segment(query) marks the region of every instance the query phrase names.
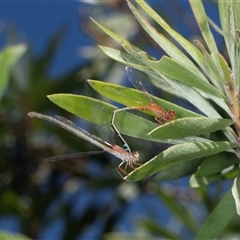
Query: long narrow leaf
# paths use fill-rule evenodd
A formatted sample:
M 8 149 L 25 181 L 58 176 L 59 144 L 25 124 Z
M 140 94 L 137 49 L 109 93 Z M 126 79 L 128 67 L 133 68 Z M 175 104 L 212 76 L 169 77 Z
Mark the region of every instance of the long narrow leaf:
M 240 54 L 240 50 L 239 52 L 240 46 L 240 25 L 240 18 L 239 13 L 240 9 L 240 5 L 239 1 L 232 1 L 234 5 L 233 6 L 234 15 L 235 33 L 236 37 L 235 38 L 236 42 L 235 43 L 235 53 L 234 66 L 232 66 L 232 69 L 235 74 L 236 83 L 235 86 L 235 92 L 237 92 L 239 91 L 240 81 L 240 58 L 239 60 Z
M 132 67 L 136 68 L 143 71 L 143 70 L 148 71 L 150 70 L 150 68 L 144 65 L 144 64 L 137 60 L 132 56 L 127 53 L 124 53 L 118 50 L 104 46 L 99 46 L 99 47 L 106 55 L 115 60 L 126 65 L 128 65 Z
M 132 88 L 128 88 L 118 85 L 105 82 L 98 81 L 92 80 L 88 80 L 89 84 L 99 93 L 106 97 L 113 100 L 126 106 L 141 106 L 150 104 L 150 101 L 147 95 L 143 92 Z M 152 101 L 157 104 L 163 108 L 167 111 L 171 110 L 175 110 L 176 118 L 189 117 L 194 117 L 201 116 L 191 111 L 185 109 L 177 105 L 164 100 L 153 96 L 149 94 L 149 97 L 151 97 Z M 145 112 L 152 115 L 154 115 L 150 112 Z
M 163 170 L 180 163 L 192 160 L 192 159 L 204 157 L 219 153 L 225 151 L 237 146 L 228 142 L 203 142 L 201 143 L 187 143 L 175 145 L 169 148 L 153 158 L 135 170 L 125 177 L 126 180 L 131 181 L 138 181 L 145 178 L 149 177 Z
M 227 152 L 223 152 L 218 154 L 217 154 L 206 157 L 203 161 L 199 167 L 197 171 L 191 178 L 189 182 L 189 184 L 192 188 L 196 188 L 201 186 L 205 186 L 215 181 L 217 181 L 224 178 L 233 178 L 232 170 L 236 169 L 235 165 L 239 163 L 239 161 L 238 157 L 234 154 Z
M 183 177 L 188 176 L 194 173 L 200 165 L 202 161 L 202 159 L 195 159 L 189 161 L 183 162 L 173 166 L 166 169 L 161 170 L 156 176 L 155 179 L 157 181 L 169 180 L 173 180 L 178 179 Z
M 208 77 L 214 86 L 218 87 L 222 92 L 226 92 L 224 90 L 223 80 L 224 82 L 224 76 L 222 73 L 223 70 L 219 71 L 219 70 L 216 65 L 213 56 L 215 54 L 211 54 L 211 56 L 206 50 L 201 42 L 197 40 L 195 40 L 195 42 L 199 47 L 201 50 L 203 54 L 205 65 L 205 73 Z M 219 53 L 217 57 L 219 58 Z M 220 58 L 219 61 L 220 63 Z M 221 63 L 220 64 L 221 66 Z
M 106 28 L 90 17 L 90 18 L 95 25 L 97 26 L 104 32 L 113 39 L 120 44 L 127 44 L 131 46 L 131 47 L 137 51 L 141 51 L 141 49 L 140 49 L 134 45 L 132 44 L 128 41 L 115 33 Z M 156 59 L 149 55 L 148 56 L 149 58 L 154 59 Z
M 196 176 L 194 173 L 191 177 L 189 182 L 189 186 L 192 188 L 206 187 L 206 185 L 210 185 L 209 184 L 214 182 L 217 181 L 221 180 L 223 177 L 224 176 L 220 173 L 216 174 L 202 177 Z
M 172 121 L 166 124 L 160 126 L 150 132 L 149 135 L 153 136 L 153 137 L 162 139 L 175 138 L 180 138 L 190 136 L 195 136 L 202 135 L 217 131 L 218 130 L 222 129 L 234 123 L 231 120 L 225 119 L 208 118 L 202 117 L 195 117 L 193 118 L 183 118 Z
M 221 66 L 220 68 L 219 60 L 217 56 L 218 52 L 217 46 L 211 31 L 210 28 L 208 20 L 203 4 L 201 0 L 189 0 L 190 4 L 196 20 L 206 43 L 210 51 L 213 55 L 215 64 L 219 71 L 221 71 Z
M 238 163 L 239 162 L 239 158 L 234 154 L 226 152 L 225 152 L 206 157 L 203 161 L 196 174 L 196 176 L 210 176 L 221 172 L 225 169 L 229 167 Z
M 158 68 L 160 72 L 168 77 L 178 80 L 198 89 L 203 91 L 208 94 L 211 95 L 222 98 L 226 97 L 217 89 L 208 83 L 207 80 L 200 75 L 198 75 L 193 72 L 188 68 L 180 64 L 176 61 L 164 56 L 158 63 Z
M 224 36 L 224 38 L 227 49 L 231 64 L 233 72 L 236 72 L 235 65 L 235 50 L 236 36 L 234 16 L 234 10 L 233 12 L 234 7 L 233 5 L 233 1 L 229 0 L 230 1 L 218 1 L 219 13 L 221 24 L 222 29 Z

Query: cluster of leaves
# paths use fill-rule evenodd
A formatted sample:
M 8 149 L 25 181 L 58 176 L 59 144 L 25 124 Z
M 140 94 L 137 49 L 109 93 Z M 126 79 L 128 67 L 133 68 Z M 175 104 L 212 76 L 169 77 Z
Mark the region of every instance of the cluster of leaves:
M 202 33 L 207 49 L 198 41 L 192 44 L 171 28 L 151 7 L 141 0 L 135 2 L 181 46 L 181 50 L 152 27 L 140 11 L 131 2 L 127 2 L 139 23 L 154 40 L 169 56 L 158 60 L 93 20 L 96 25 L 124 48 L 125 52 L 104 46 L 99 46 L 107 56 L 122 63 L 133 67 L 147 74 L 151 83 L 160 89 L 187 100 L 202 113 L 198 114 L 165 100 L 152 96 L 153 101 L 167 110 L 175 110 L 176 120 L 160 126 L 155 122 L 147 120 L 129 112 L 121 112 L 117 114 L 115 124 L 120 132 L 131 137 L 146 140 L 150 143 L 159 142 L 173 145 L 150 160 L 140 159 L 146 163 L 125 177 L 125 180 L 134 182 L 146 178 L 146 180 L 140 182 L 144 191 L 147 189 L 148 177 L 154 175 L 156 181 L 176 179 L 191 174 L 190 187 L 200 187 L 204 201 L 213 203 L 219 196 L 207 196 L 204 189 L 207 184 L 225 179 L 234 179 L 233 193 L 229 190 L 208 218 L 200 231 L 196 216 L 192 216 L 188 208 L 179 203 L 176 193 L 174 197 L 154 183 L 155 193 L 168 207 L 190 232 L 200 239 L 212 239 L 220 234 L 236 213 L 238 202 L 238 165 L 239 160 L 238 149 L 239 121 L 238 98 L 239 85 L 238 32 L 239 26 L 238 15 L 239 3 L 232 1 L 219 1 L 219 8 L 222 30 L 217 29 L 224 35 L 232 70 L 228 66 L 227 62 L 218 51 L 210 29 L 208 20 L 201 1 L 189 1 Z M 2 214 L 15 214 L 21 217 L 22 232 L 34 238 L 39 235 L 41 225 L 45 226 L 44 220 L 51 222 L 65 215 L 67 228 L 64 234 L 66 238 L 76 238 L 81 231 L 92 222 L 99 217 L 99 212 L 109 216 L 103 233 L 114 231 L 114 225 L 128 207 L 127 201 L 118 196 L 118 211 L 111 212 L 117 201 L 112 201 L 101 209 L 94 201 L 86 207 L 83 214 L 76 219 L 70 217 L 71 206 L 64 202 L 48 220 L 45 213 L 54 200 L 59 200 L 62 190 L 58 182 L 60 170 L 82 179 L 91 179 L 91 186 L 98 188 L 102 186 L 113 186 L 118 180 L 98 179 L 95 183 L 85 164 L 71 164 L 63 163 L 48 165 L 47 169 L 52 170 L 51 174 L 47 171 L 42 159 L 49 155 L 60 154 L 56 151 L 65 147 L 52 145 L 48 148 L 48 134 L 35 125 L 39 123 L 24 116 L 30 110 L 49 112 L 53 111 L 47 101 L 42 101 L 42 96 L 55 92 L 77 92 L 74 80 L 80 68 L 58 81 L 50 81 L 46 73 L 59 41 L 60 33 L 50 44 L 45 55 L 38 59 L 27 59 L 29 63 L 20 68 L 29 71 L 22 76 L 23 72 L 13 75 L 11 87 L 6 88 L 12 67 L 26 49 L 23 45 L 6 48 L 0 57 L 1 73 L 1 96 L 5 95 L 2 103 L 8 113 L 2 112 L 2 136 L 0 146 L 5 158 L 2 172 L 0 208 Z M 66 94 L 55 94 L 48 96 L 51 101 L 67 111 L 98 125 L 102 125 L 107 120 L 110 124 L 113 111 L 118 108 L 102 101 L 97 102 L 105 109 L 106 120 L 93 115 L 89 108 L 96 100 L 85 96 Z M 111 83 L 89 80 L 89 84 L 98 92 L 110 99 L 128 106 L 135 106 L 137 102 L 147 104 L 144 93 Z M 178 239 L 182 237 L 151 220 L 138 221 L 141 228 L 152 234 L 164 236 L 173 239 Z M 49 127 L 48 132 L 52 131 L 63 138 L 64 143 L 82 151 L 84 146 L 77 141 L 73 141 L 64 131 Z M 127 235 L 109 234 L 109 239 L 118 238 L 127 238 Z M 50 182 L 47 189 L 43 187 L 46 180 Z M 39 161 L 33 160 L 33 156 L 38 156 Z M 100 64 L 88 67 L 96 69 Z M 4 238 L 9 238 L 9 234 L 4 234 Z M 16 107 L 9 112 L 11 105 Z M 34 144 L 37 135 L 38 145 Z M 58 114 L 65 113 L 60 109 Z M 108 171 L 107 176 L 112 176 Z M 106 68 L 111 69 L 109 64 Z
M 231 67 L 230 69 L 224 57 L 219 53 L 211 31 L 208 19 L 201 1 L 189 1 L 193 12 L 202 34 L 206 47 L 198 40 L 194 41 L 195 45 L 187 40 L 174 30 L 146 3 L 141 0 L 136 0 L 137 4 L 144 10 L 146 14 L 159 24 L 181 47 L 180 49 L 164 36 L 156 31 L 144 16 L 132 3 L 128 1 L 129 7 L 140 24 L 153 39 L 168 55 L 158 60 L 98 23 L 92 19 L 97 26 L 122 46 L 125 52 L 104 46 L 99 46 L 105 54 L 115 60 L 135 68 L 153 77 L 151 81 L 157 88 L 165 90 L 166 83 L 170 86 L 171 93 L 186 99 L 202 113 L 200 114 L 187 110 L 176 105 L 152 96 L 154 102 L 158 104 L 168 111 L 173 109 L 177 115 L 175 120 L 160 126 L 155 123 L 126 112 L 118 114 L 116 120 L 116 126 L 120 132 L 135 138 L 145 139 L 149 141 L 169 143 L 173 145 L 127 175 L 125 179 L 129 181 L 138 181 L 158 173 L 157 179 L 161 181 L 161 175 L 165 178 L 169 174 L 169 179 L 182 177 L 192 173 L 189 186 L 196 187 L 203 186 L 223 178 L 236 178 L 232 189 L 233 195 L 230 190 L 221 201 L 198 234 L 199 238 L 212 238 L 218 235 L 235 215 L 236 211 L 233 198 L 234 195 L 238 212 L 239 199 L 238 184 L 239 166 L 239 135 L 240 131 L 239 110 L 239 72 L 240 67 L 239 56 L 239 37 L 240 21 L 238 15 L 239 3 L 232 1 L 218 1 L 219 13 L 222 28 L 221 32 L 226 44 Z M 89 103 L 96 100 L 87 97 L 75 95 L 58 94 L 49 96 L 50 100 L 62 108 L 89 121 L 99 125 L 103 124 L 101 119 L 94 116 L 88 109 Z M 98 92 L 111 99 L 127 106 L 134 106 L 138 102 L 144 103 L 144 95 L 138 91 L 109 83 L 92 80 L 88 83 Z M 102 106 L 105 110 L 105 114 L 110 123 L 113 111 L 117 108 L 102 101 Z M 196 171 L 196 164 L 189 164 L 189 160 L 196 160 L 199 165 Z

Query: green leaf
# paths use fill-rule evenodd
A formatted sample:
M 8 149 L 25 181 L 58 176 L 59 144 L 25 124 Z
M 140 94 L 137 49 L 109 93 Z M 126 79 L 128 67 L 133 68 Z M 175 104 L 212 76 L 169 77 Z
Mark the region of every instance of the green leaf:
M 201 177 L 206 176 L 210 176 L 221 172 L 225 169 L 229 167 L 238 163 L 239 162 L 239 158 L 234 154 L 226 152 L 225 152 L 214 155 L 210 156 L 209 156 L 204 159 L 197 172 L 196 175 L 197 176 Z
M 99 28 L 109 36 L 113 39 L 120 44 L 125 43 L 131 44 L 130 42 L 116 34 L 103 26 L 96 21 L 92 18 L 90 16 L 90 20 Z
M 227 169 L 227 171 L 222 171 L 223 178 L 226 179 L 233 179 L 240 175 L 240 171 L 239 167 L 235 165 L 236 166 L 232 166 Z
M 208 77 L 212 83 L 214 85 L 223 92 L 225 93 L 225 87 L 224 83 L 228 78 L 231 83 L 230 85 L 232 85 L 232 83 L 230 79 L 230 75 L 228 67 L 225 61 L 221 56 L 220 54 L 217 54 L 217 57 L 219 60 L 220 65 L 222 70 L 220 72 L 216 65 L 213 58 L 214 53 L 210 56 L 207 52 L 204 47 L 199 41 L 195 41 L 196 45 L 197 43 L 201 49 L 202 50 L 205 62 L 205 72 Z M 231 111 L 229 107 L 223 99 L 215 96 L 213 95 L 209 95 L 212 100 L 219 106 L 223 109 L 231 116 Z M 226 79 L 225 77 L 226 74 Z
M 180 178 L 193 174 L 199 166 L 202 161 L 202 159 L 195 159 L 193 160 L 192 160 L 180 163 L 166 169 L 161 170 L 156 176 L 155 179 L 156 181 L 171 180 L 179 179 Z
M 223 77 L 224 77 L 219 70 L 216 65 L 213 56 L 213 54 L 210 55 L 206 50 L 201 42 L 197 40 L 195 40 L 195 43 L 198 45 L 202 52 L 204 59 L 204 64 L 205 72 L 208 77 L 214 86 L 219 87 L 217 88 L 224 92 Z
M 202 1 L 189 0 L 190 4 L 196 20 L 201 31 L 202 36 L 203 36 L 208 48 L 213 55 L 215 64 L 219 71 L 221 72 L 221 70 L 218 57 L 217 58 L 218 51 L 214 38 L 211 32 L 208 20 Z
M 174 79 L 182 82 L 203 91 L 211 96 L 211 95 L 222 98 L 226 97 L 217 89 L 208 83 L 207 80 L 200 75 L 196 74 L 193 72 L 188 68 L 182 65 L 176 61 L 164 55 L 158 63 L 158 68 L 161 73 L 172 79 Z
M 233 82 L 231 78 L 230 71 L 228 64 L 223 56 L 219 53 L 219 59 L 221 66 L 222 70 L 223 68 L 224 80 L 226 80 L 230 86 L 234 83 Z
M 240 176 L 237 176 L 234 181 L 232 188 L 232 194 L 235 201 L 235 205 L 236 209 L 238 215 L 240 215 Z
M 222 30 L 219 25 L 212 20 L 209 16 L 207 16 L 208 20 L 209 23 L 213 30 L 214 28 L 215 32 L 222 36 L 223 36 L 223 34 Z
M 219 180 L 223 178 L 222 174 L 218 173 L 220 174 L 217 174 L 209 176 L 199 177 L 194 174 L 191 177 L 189 181 L 189 186 L 192 188 L 196 188 L 203 187 L 211 183 Z
M 235 28 L 236 30 L 240 30 L 240 18 L 239 13 L 240 9 L 240 5 L 239 1 L 234 1 L 232 0 L 233 7 L 234 17 Z
M 225 119 L 210 118 L 202 117 L 192 117 L 190 118 L 185 118 L 177 119 L 163 125 L 161 125 L 155 129 L 154 129 L 148 134 L 150 135 L 154 137 L 154 138 L 165 139 L 171 138 L 172 139 L 177 138 L 181 138 L 189 136 L 195 136 L 202 135 L 217 131 L 218 130 L 222 129 L 234 123 L 231 120 Z
M 216 154 L 205 158 L 195 174 L 191 177 L 189 183 L 190 187 L 195 188 L 202 186 L 205 186 L 215 181 L 222 179 L 228 179 L 233 178 L 239 173 L 232 173 L 236 171 L 234 166 L 239 163 L 239 158 L 234 154 L 226 152 L 221 152 L 223 153 Z
M 230 0 L 232 1 L 219 1 L 218 3 L 220 19 L 222 29 L 224 34 L 224 38 L 227 49 L 228 54 L 230 61 L 231 68 L 231 72 L 234 73 L 234 77 L 236 81 L 235 88 L 235 92 L 239 92 L 239 79 L 240 71 L 239 50 L 239 32 L 240 18 L 238 12 L 240 8 L 240 5 L 238 1 L 234 1 Z M 230 81 L 229 81 L 228 82 L 230 86 L 234 83 Z
M 195 188 L 204 187 L 209 184 L 223 179 L 232 179 L 236 177 L 240 174 L 240 169 L 233 166 L 232 166 L 227 169 L 219 173 L 207 176 L 202 176 L 192 175 L 190 179 L 189 184 L 191 188 Z
M 175 145 L 169 148 L 153 158 L 135 170 L 125 177 L 126 180 L 131 181 L 138 181 L 145 178 L 149 177 L 165 169 L 183 162 L 189 161 L 193 159 L 208 156 L 231 149 L 231 148 L 236 147 L 236 144 L 232 144 L 228 142 L 200 142 L 198 143 L 186 143 Z
M 148 71 L 151 69 L 149 68 L 139 61 L 137 60 L 132 56 L 127 53 L 124 53 L 118 50 L 111 48 L 103 46 L 99 46 L 99 47 L 106 55 L 115 60 L 126 65 L 136 68 L 143 71 Z
M 233 197 L 231 191 L 229 190 L 214 209 L 210 215 L 209 215 L 204 224 L 198 233 L 196 240 L 209 239 L 216 239 L 223 231 L 236 214 L 236 211 Z
M 140 49 L 134 45 L 132 44 L 128 41 L 115 33 L 106 28 L 100 24 L 92 18 L 90 16 L 91 21 L 104 32 L 113 39 L 117 42 L 122 45 L 123 44 L 127 44 L 131 46 L 131 47 L 137 51 L 141 51 L 141 49 Z M 156 59 L 152 57 L 153 56 L 148 55 L 150 59 Z
M 224 179 L 232 179 L 236 177 L 240 174 L 240 170 L 238 167 L 234 167 L 234 165 L 233 165 L 226 169 L 225 169 L 220 173 L 215 174 L 211 175 L 205 176 L 192 175 L 189 182 L 190 187 L 193 188 L 205 187 L 207 185 L 213 182 L 218 181 Z
M 232 69 L 235 74 L 237 72 L 235 68 L 235 49 L 236 37 L 236 33 L 234 17 L 234 4 L 236 4 L 236 1 L 218 1 L 219 13 L 221 25 L 224 36 L 225 43 L 227 48 L 229 59 L 230 57 L 230 62 L 233 69 Z
M 201 116 L 191 111 L 185 109 L 175 104 L 171 103 L 159 98 L 155 97 L 151 95 L 147 95 L 143 92 L 132 88 L 127 88 L 119 85 L 93 80 L 88 80 L 88 82 L 95 91 L 108 98 L 122 104 L 126 106 L 141 106 L 150 104 L 150 101 L 149 97 L 151 98 L 153 102 L 157 104 L 167 111 L 171 110 L 175 110 L 176 118 L 189 117 L 194 117 Z M 151 115 L 153 115 L 153 113 L 148 111 L 147 113 Z
M 19 59 L 23 54 L 26 50 L 26 45 L 22 44 L 18 44 L 20 45 L 15 45 L 6 47 L 5 49 L 0 52 L 0 64 L 1 68 L 0 75 L 0 99 L 1 99 L 6 88 L 8 84 L 9 79 L 12 68 Z

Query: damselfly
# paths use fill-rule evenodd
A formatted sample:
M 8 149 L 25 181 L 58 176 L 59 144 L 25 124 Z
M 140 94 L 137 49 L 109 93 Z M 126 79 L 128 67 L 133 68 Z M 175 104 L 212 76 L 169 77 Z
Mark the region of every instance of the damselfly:
M 90 155 L 97 154 L 104 152 L 107 152 L 113 155 L 122 160 L 117 169 L 117 172 L 123 177 L 121 172 L 127 175 L 127 167 L 134 169 L 138 168 L 136 167 L 142 164 L 138 163 L 139 160 L 139 153 L 135 151 L 136 152 L 130 152 L 119 146 L 115 144 L 112 144 L 92 134 L 81 128 L 71 121 L 61 116 L 57 116 L 53 117 L 45 115 L 40 113 L 34 112 L 30 112 L 26 115 L 33 118 L 34 117 L 46 120 L 59 126 L 68 131 L 85 140 L 102 149 L 103 151 L 84 152 L 71 154 L 73 158 L 74 157 L 78 157 Z M 71 155 L 67 154 L 65 155 L 60 155 L 47 158 L 44 160 L 51 162 L 61 160 L 69 159 Z
M 174 110 L 167 111 L 156 103 L 154 103 L 148 91 L 147 90 L 146 83 L 144 83 L 132 67 L 127 66 L 125 69 L 127 76 L 129 80 L 136 89 L 144 92 L 146 97 L 148 98 L 150 103 L 148 105 L 136 106 L 130 106 L 115 110 L 113 112 L 111 123 L 112 126 L 115 131 L 120 139 L 124 142 L 125 142 L 120 133 L 116 127 L 114 123 L 115 123 L 115 116 L 117 112 L 135 109 L 138 110 L 146 110 L 150 111 L 155 115 L 155 119 L 160 125 L 170 121 L 174 119 L 175 115 L 175 114 Z

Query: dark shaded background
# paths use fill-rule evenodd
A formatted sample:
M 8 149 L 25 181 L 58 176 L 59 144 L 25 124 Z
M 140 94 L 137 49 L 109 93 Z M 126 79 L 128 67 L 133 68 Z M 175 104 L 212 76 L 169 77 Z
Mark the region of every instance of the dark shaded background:
M 94 128 L 87 123 L 77 119 L 55 106 L 45 96 L 54 93 L 67 93 L 84 94 L 84 83 L 87 78 L 97 79 L 130 85 L 124 79 L 123 66 L 109 59 L 98 50 L 96 44 L 118 47 L 93 25 L 87 17 L 91 16 L 159 59 L 164 53 L 136 23 L 125 2 L 101 2 L 94 4 L 86 4 L 82 2 L 22 2 L 0 2 L 0 46 L 25 42 L 28 46 L 28 50 L 13 70 L 9 85 L 0 106 L 0 131 L 1 135 L 0 146 L 0 229 L 23 234 L 34 239 L 101 239 L 108 236 L 113 240 L 113 233 L 118 233 L 116 239 L 124 239 L 128 236 L 145 239 L 151 236 L 157 237 L 190 239 L 195 235 L 207 215 L 215 205 L 228 183 L 211 184 L 209 191 L 188 189 L 188 177 L 176 181 L 156 182 L 154 178 L 135 183 L 125 183 L 115 171 L 119 161 L 106 154 L 97 156 L 66 161 L 52 164 L 44 162 L 45 157 L 78 151 L 88 151 L 97 148 L 82 140 L 77 138 L 57 127 L 40 120 L 30 119 L 26 116 L 27 112 L 33 110 L 51 115 L 58 114 L 77 121 L 83 127 L 94 133 Z M 164 19 L 188 39 L 201 39 L 187 1 L 149 1 Z M 151 157 L 160 152 L 165 146 L 126 138 L 130 145 L 137 149 L 144 149 L 145 157 Z M 216 4 L 212 2 L 207 2 L 207 11 L 218 24 Z M 219 50 L 223 53 L 222 39 L 216 34 Z M 155 92 L 153 88 L 154 93 L 168 99 L 173 99 L 164 93 Z M 178 100 L 182 105 L 187 103 Z

